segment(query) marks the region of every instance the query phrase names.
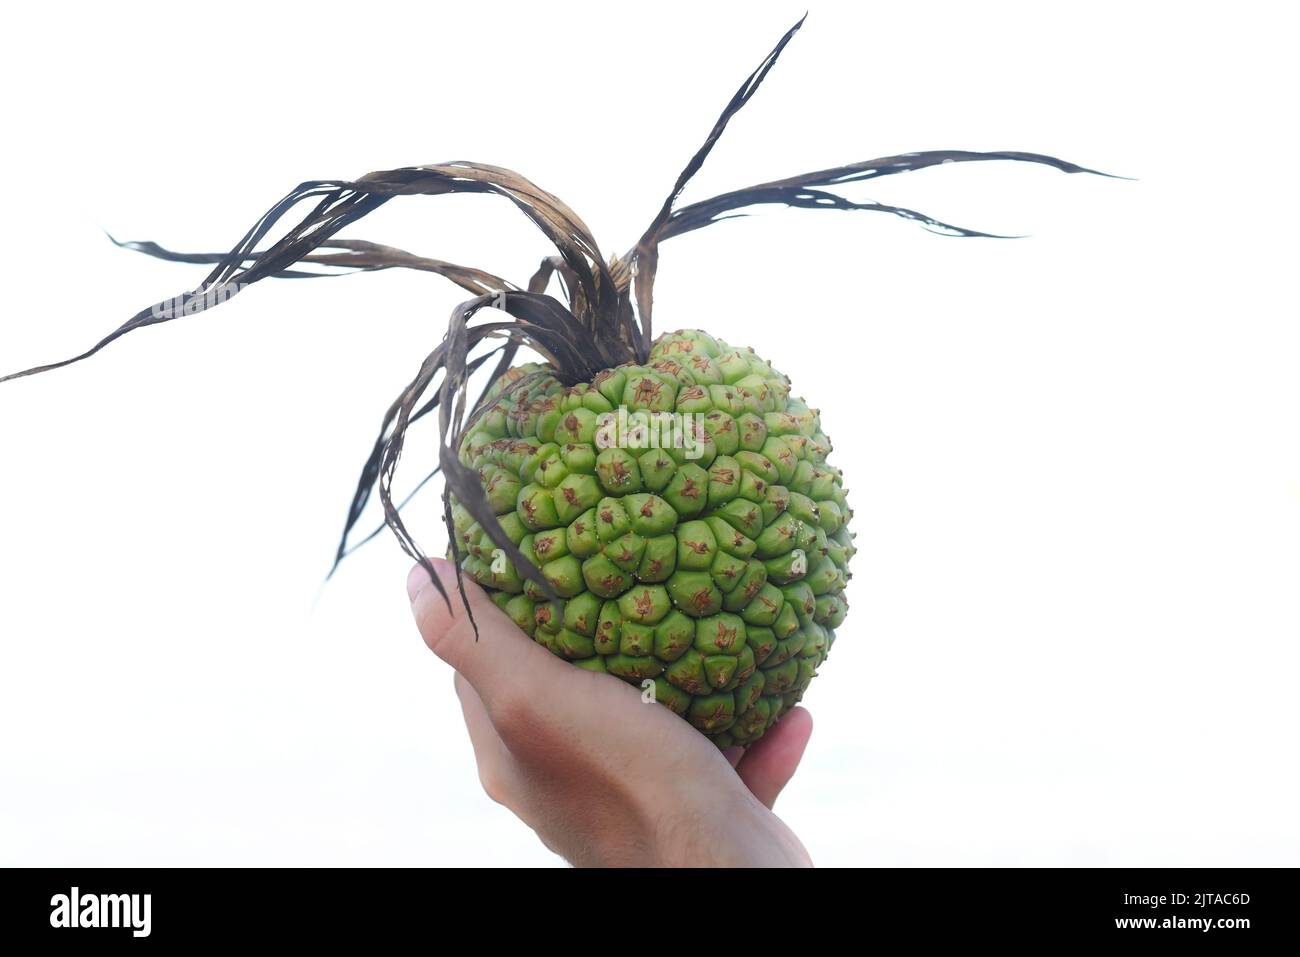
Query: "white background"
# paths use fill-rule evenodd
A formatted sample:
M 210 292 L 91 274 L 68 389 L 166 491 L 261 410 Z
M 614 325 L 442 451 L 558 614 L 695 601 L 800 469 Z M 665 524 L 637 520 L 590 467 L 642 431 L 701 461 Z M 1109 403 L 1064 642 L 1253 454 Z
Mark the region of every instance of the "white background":
M 755 100 L 734 122 L 687 198 L 868 157 L 932 148 L 1033 150 L 1138 178 L 1128 183 L 1002 163 L 928 170 L 853 193 L 1025 240 L 954 240 L 881 215 L 767 209 L 664 246 L 655 315 L 661 327 L 700 326 L 769 355 L 822 412 L 852 493 L 858 544 L 849 620 L 807 701 L 818 723 L 804 766 L 777 806 L 821 864 L 1298 864 L 1296 737 L 1300 559 L 1299 330 L 1294 287 L 1296 195 L 1291 32 L 1265 4 L 818 4 Z M 524 827 L 480 794 L 448 671 L 421 646 L 402 588 L 408 563 L 388 537 L 369 545 L 320 589 L 356 474 L 387 406 L 438 340 L 459 291 L 438 277 L 394 272 L 301 283 L 267 281 L 213 314 L 137 333 L 82 366 L 0 387 L 0 864 L 558 863 Z M 205 271 L 113 249 L 100 230 L 186 249 L 224 249 L 296 182 L 464 158 L 513 167 L 569 201 L 611 253 L 632 243 L 736 86 L 804 9 L 793 4 L 369 4 L 135 4 L 132 11 L 28 5 L 9 12 L 0 64 L 5 116 L 1 371 L 75 353 L 147 304 L 192 286 Z M 347 233 L 525 279 L 546 250 L 543 238 L 502 200 L 426 197 L 394 202 Z M 432 494 L 410 513 L 428 550 L 441 548 Z M 408 442 L 407 479 L 421 474 L 434 436 L 425 430 Z

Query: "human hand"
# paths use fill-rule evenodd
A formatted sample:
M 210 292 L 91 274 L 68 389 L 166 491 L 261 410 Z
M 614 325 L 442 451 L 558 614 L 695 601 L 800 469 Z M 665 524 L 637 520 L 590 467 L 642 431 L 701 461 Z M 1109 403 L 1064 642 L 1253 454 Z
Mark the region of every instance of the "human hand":
M 473 582 L 464 582 L 479 630 L 478 641 L 456 591 L 455 568 L 447 561 L 432 561 L 452 600 L 450 608 L 418 564 L 408 578 L 408 592 L 418 628 L 428 646 L 455 670 L 455 682 L 485 792 L 528 824 L 549 848 L 577 866 L 811 866 L 808 854 L 791 830 L 770 811 L 778 795 L 794 773 L 812 732 L 811 716 L 802 707 L 791 710 L 751 749 L 720 752 L 706 737 L 664 707 L 643 702 L 639 689 L 617 678 L 573 667 L 530 639 Z

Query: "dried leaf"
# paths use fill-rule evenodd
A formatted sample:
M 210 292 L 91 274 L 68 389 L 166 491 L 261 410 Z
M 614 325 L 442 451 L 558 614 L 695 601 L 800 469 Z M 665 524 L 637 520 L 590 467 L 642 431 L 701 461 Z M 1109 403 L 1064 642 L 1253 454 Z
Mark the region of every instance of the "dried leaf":
M 677 201 L 736 113 L 748 103 L 804 20 L 798 21 L 735 92 L 701 146 L 683 168 L 658 213 L 628 255 L 605 261 L 589 228 L 565 203 L 513 171 L 484 164 L 454 162 L 373 172 L 357 180 L 304 181 L 266 212 L 228 253 L 179 253 L 147 241 L 117 244 L 165 260 L 213 266 L 203 283 L 177 297 L 144 309 L 79 356 L 1 377 L 0 382 L 65 366 L 88 357 L 135 329 L 203 312 L 264 278 L 315 278 L 401 267 L 442 275 L 475 296 L 453 310 L 445 338 L 423 361 L 417 374 L 388 409 L 354 492 L 334 565 L 375 533 L 350 546 L 348 539 L 377 488 L 386 526 L 394 532 L 402 548 L 425 567 L 446 601 L 451 599 L 401 518 L 401 507 L 436 474 L 444 475 L 443 510 L 463 604 L 469 608 L 459 567 L 459 549 L 451 519 L 452 495 L 523 574 L 550 596 L 555 594 L 542 573 L 513 545 L 492 512 L 478 474 L 459 460 L 461 440 L 485 408 L 491 384 L 470 403 L 469 378 L 493 356 L 499 357 L 489 383 L 501 379 L 522 346 L 540 353 L 552 369 L 517 379 L 503 391 L 526 388 L 537 375 L 553 375 L 566 385 L 589 380 L 606 368 L 647 359 L 652 340 L 653 289 L 661 241 L 743 214 L 742 210 L 761 205 L 882 212 L 914 220 L 950 236 L 989 236 L 993 234 L 955 226 L 908 208 L 851 199 L 839 191 L 849 185 L 949 163 L 1003 160 L 1047 165 L 1068 173 L 1098 173 L 1072 163 L 1035 153 L 947 151 L 908 153 L 808 173 L 732 191 L 677 208 Z M 367 241 L 335 238 L 336 234 L 395 197 L 478 192 L 507 198 L 549 239 L 557 254 L 546 257 L 524 288 L 485 271 L 425 257 Z M 434 410 L 439 414 L 439 465 L 400 504 L 393 499 L 393 482 L 410 426 Z M 278 223 L 303 202 L 311 209 L 278 239 L 259 250 Z M 486 307 L 506 313 L 509 319 L 477 320 Z M 545 293 L 556 278 L 567 304 Z

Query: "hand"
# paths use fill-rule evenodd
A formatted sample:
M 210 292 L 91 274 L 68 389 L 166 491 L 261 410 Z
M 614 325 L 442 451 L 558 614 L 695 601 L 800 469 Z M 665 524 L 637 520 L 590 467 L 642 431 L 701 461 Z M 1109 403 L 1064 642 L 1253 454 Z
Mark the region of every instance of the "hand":
M 643 702 L 639 689 L 614 677 L 573 667 L 531 640 L 469 580 L 465 583 L 479 632 L 478 641 L 456 591 L 455 570 L 448 561 L 434 560 L 435 569 L 452 599 L 451 610 L 418 564 L 407 580 L 416 623 L 428 647 L 455 669 L 455 682 L 485 792 L 529 825 L 549 848 L 577 866 L 811 866 L 800 840 L 770 810 L 779 793 L 794 773 L 811 734 L 812 718 L 802 707 L 791 710 L 752 748 L 724 753 L 681 718 L 660 705 Z

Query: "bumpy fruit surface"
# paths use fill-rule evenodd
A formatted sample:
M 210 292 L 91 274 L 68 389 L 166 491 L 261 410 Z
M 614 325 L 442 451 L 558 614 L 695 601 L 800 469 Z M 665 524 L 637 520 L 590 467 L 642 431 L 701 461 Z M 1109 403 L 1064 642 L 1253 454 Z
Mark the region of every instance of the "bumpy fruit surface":
M 462 568 L 534 640 L 578 666 L 611 674 L 641 687 L 723 747 L 753 743 L 801 697 L 829 651 L 847 610 L 844 594 L 853 547 L 841 474 L 825 462 L 831 448 L 816 411 L 790 395 L 790 381 L 749 349 L 733 348 L 699 331 L 680 331 L 659 339 L 646 366 L 626 365 L 601 373 L 592 382 L 565 388 L 539 364 L 519 366 L 505 374 L 462 442 L 460 459 L 478 472 L 493 510 L 509 538 L 539 567 L 560 600 L 550 600 L 512 565 L 464 509 L 452 503 Z

